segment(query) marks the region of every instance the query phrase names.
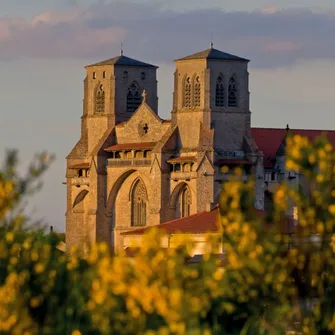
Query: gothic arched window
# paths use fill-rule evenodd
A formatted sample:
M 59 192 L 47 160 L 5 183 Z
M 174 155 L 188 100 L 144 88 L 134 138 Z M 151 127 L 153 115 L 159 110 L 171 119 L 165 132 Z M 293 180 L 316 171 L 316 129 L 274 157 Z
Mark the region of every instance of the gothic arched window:
M 237 107 L 237 93 L 236 82 L 234 78 L 232 76 L 229 81 L 228 88 L 228 106 L 231 107 Z
M 185 217 L 190 215 L 191 197 L 191 195 L 189 187 L 185 187 L 182 191 L 181 193 L 180 206 L 181 206 L 180 211 L 181 217 Z
M 225 105 L 225 100 L 224 93 L 225 95 L 224 88 L 224 81 L 222 77 L 220 75 L 217 79 L 216 84 L 215 102 L 215 105 L 218 107 L 224 107 Z
M 196 76 L 194 82 L 194 106 L 196 107 L 200 107 L 201 95 L 201 89 L 200 80 L 199 76 Z
M 146 217 L 147 195 L 145 187 L 145 186 L 141 180 L 137 180 L 132 190 L 131 201 L 131 211 L 132 209 L 131 224 L 133 226 L 145 226 L 146 224 Z
M 191 81 L 190 77 L 188 77 L 185 79 L 184 88 L 184 107 L 191 107 Z
M 138 85 L 134 82 L 130 84 L 129 88 L 128 86 L 127 101 L 127 112 L 131 113 L 135 112 L 142 101 L 142 98 Z
M 101 84 L 97 90 L 95 100 L 95 109 L 96 113 L 104 113 L 105 111 L 105 94 L 103 85 Z

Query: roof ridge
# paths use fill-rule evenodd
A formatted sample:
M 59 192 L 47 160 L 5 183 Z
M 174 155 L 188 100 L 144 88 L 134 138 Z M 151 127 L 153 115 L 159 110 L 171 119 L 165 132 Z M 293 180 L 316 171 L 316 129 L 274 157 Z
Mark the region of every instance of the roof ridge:
M 118 66 L 116 65 L 130 66 L 147 67 L 158 68 L 157 66 L 141 61 L 128 57 L 124 55 L 120 55 L 115 57 L 114 57 L 92 64 L 85 66 L 85 68 L 95 66 L 104 66 L 109 65 Z
M 187 219 L 193 217 L 195 217 L 207 212 L 208 211 L 204 210 L 203 211 L 187 216 L 180 218 L 179 218 L 172 220 L 156 225 L 157 226 L 161 226 L 172 223 L 178 221 Z M 153 227 L 155 226 L 150 226 Z
M 214 48 L 209 48 L 192 54 L 181 58 L 175 59 L 175 61 L 179 61 L 197 59 L 206 59 L 234 61 L 244 61 L 249 62 L 249 60 L 245 58 L 240 57 Z
M 131 233 L 131 234 L 134 233 L 146 230 L 147 229 L 153 228 L 156 227 L 163 227 L 167 225 L 168 224 L 174 223 L 174 222 L 183 220 L 198 216 L 207 212 L 206 210 L 199 212 L 185 217 L 179 218 L 173 220 L 158 224 L 150 226 L 143 227 L 132 230 L 127 230 L 129 231 L 124 232 L 124 234 Z
M 293 131 L 312 131 L 329 132 L 335 132 L 335 129 L 315 129 L 297 128 L 291 128 L 288 130 Z M 255 129 L 270 130 L 281 130 L 285 131 L 286 130 L 286 126 L 285 128 L 265 127 L 251 127 L 251 129 Z

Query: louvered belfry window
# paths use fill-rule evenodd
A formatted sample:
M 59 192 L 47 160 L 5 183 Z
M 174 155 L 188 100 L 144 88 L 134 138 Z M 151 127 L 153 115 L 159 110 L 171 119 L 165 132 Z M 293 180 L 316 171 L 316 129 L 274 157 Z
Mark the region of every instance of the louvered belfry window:
M 232 76 L 229 81 L 228 90 L 228 106 L 231 107 L 237 107 L 237 93 L 236 82 L 234 78 Z
M 194 106 L 196 107 L 200 107 L 201 99 L 201 89 L 200 80 L 199 76 L 196 76 L 194 82 Z
M 216 84 L 215 101 L 215 105 L 218 107 L 224 107 L 225 105 L 225 100 L 224 93 L 225 95 L 224 86 L 224 81 L 222 77 L 220 75 L 217 79 Z
M 187 108 L 191 107 L 191 81 L 190 77 L 187 77 L 185 81 L 184 88 L 184 107 L 188 107 Z
M 98 89 L 96 93 L 95 102 L 95 107 L 96 113 L 104 113 L 105 111 L 105 93 L 103 85 L 101 84 Z
M 132 113 L 134 113 L 142 102 L 142 97 L 140 93 L 140 90 L 136 82 L 132 82 L 128 88 L 127 99 L 127 112 Z

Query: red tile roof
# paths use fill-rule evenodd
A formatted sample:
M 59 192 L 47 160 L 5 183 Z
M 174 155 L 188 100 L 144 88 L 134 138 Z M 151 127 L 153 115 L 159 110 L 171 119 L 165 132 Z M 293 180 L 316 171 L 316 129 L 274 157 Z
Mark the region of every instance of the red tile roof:
M 125 236 L 134 235 L 142 235 L 152 229 L 156 228 L 160 231 L 166 234 L 193 234 L 214 233 L 219 231 L 219 223 L 218 219 L 219 215 L 219 208 L 218 206 L 209 212 L 207 211 L 203 211 L 193 215 L 187 217 L 181 218 L 161 224 L 153 226 L 144 227 L 121 233 L 121 235 Z M 280 229 L 281 233 L 286 234 L 290 234 L 296 232 L 296 227 L 294 223 L 293 217 L 288 216 L 280 222 Z M 255 209 L 257 216 L 265 220 L 265 226 L 269 228 L 273 224 L 268 222 L 267 217 L 268 213 L 267 212 Z
M 125 232 L 120 235 L 141 235 L 147 232 L 151 229 L 155 228 L 168 234 L 174 234 L 178 233 L 189 234 L 197 234 L 213 232 L 217 232 L 218 230 L 217 220 L 218 212 L 218 208 L 216 208 L 209 212 L 203 211 L 193 215 L 187 217 L 181 218 L 161 224 L 153 226 L 145 227 Z
M 272 167 L 271 159 L 275 157 L 278 149 L 284 137 L 286 132 L 285 128 L 281 129 L 275 128 L 251 128 L 251 135 L 259 149 L 263 152 L 264 156 L 264 167 Z M 330 142 L 335 145 L 335 130 L 319 130 L 297 129 L 289 129 L 290 133 L 294 135 L 297 134 L 306 137 L 310 140 L 313 140 L 317 137 L 325 134 Z
M 90 167 L 90 163 L 78 163 L 80 164 L 75 164 L 68 167 L 71 169 L 83 169 L 88 168 Z
M 196 157 L 194 156 L 180 156 L 182 157 L 177 157 L 171 158 L 167 160 L 168 163 L 177 162 L 188 162 L 192 161 L 190 162 L 196 161 Z
M 106 148 L 104 150 L 108 152 L 118 150 L 137 149 L 151 149 L 157 144 L 154 142 L 145 142 L 143 143 L 128 143 L 116 144 Z

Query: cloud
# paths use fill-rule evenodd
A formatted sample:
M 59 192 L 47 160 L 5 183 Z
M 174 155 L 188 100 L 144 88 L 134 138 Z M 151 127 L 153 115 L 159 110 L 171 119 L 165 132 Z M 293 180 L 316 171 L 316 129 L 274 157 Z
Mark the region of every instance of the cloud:
M 102 1 L 87 8 L 73 8 L 66 11 L 52 11 L 41 13 L 29 21 L 18 18 L 8 19 L 0 19 L 0 59 L 9 59 L 17 57 L 51 58 L 55 57 L 82 58 L 86 60 L 101 60 L 118 54 L 120 43 L 124 42 L 126 55 L 146 61 L 157 62 L 170 62 L 175 59 L 208 47 L 211 33 L 213 33 L 216 48 L 251 59 L 254 67 L 278 67 L 292 64 L 299 60 L 335 58 L 335 43 L 328 43 L 335 34 L 335 12 L 310 9 L 278 9 L 274 7 L 268 7 L 252 12 L 228 12 L 218 9 L 201 9 L 183 12 L 166 11 L 159 4 L 155 5 L 144 3 L 140 4 L 127 1 L 109 3 Z
M 264 7 L 260 9 L 260 12 L 266 14 L 273 14 L 277 12 L 278 10 L 279 9 L 275 6 L 267 6 L 269 7 Z

